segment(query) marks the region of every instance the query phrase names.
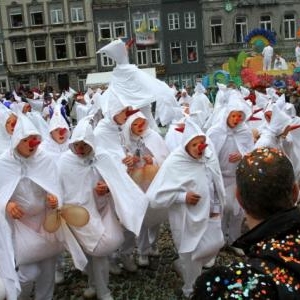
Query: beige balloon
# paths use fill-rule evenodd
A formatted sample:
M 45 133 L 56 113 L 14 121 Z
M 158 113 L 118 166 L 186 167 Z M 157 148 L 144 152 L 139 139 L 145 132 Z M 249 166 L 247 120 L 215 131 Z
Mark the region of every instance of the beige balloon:
M 133 169 L 130 173 L 131 178 L 140 186 L 143 191 L 146 191 L 156 174 L 159 168 L 157 165 L 154 165 L 146 164 L 142 167 Z
M 46 216 L 43 226 L 46 231 L 50 233 L 53 233 L 57 231 L 61 224 L 61 220 L 59 211 L 58 210 L 54 210 Z
M 68 225 L 74 226 L 81 227 L 87 224 L 89 220 L 89 214 L 87 210 L 83 207 L 78 206 L 74 205 L 66 205 L 62 207 L 61 211 L 61 215 L 65 220 Z
M 50 233 L 52 233 L 56 232 L 59 228 L 61 224 L 62 220 L 60 219 L 64 219 L 67 224 L 72 226 L 81 227 L 85 225 L 89 222 L 89 214 L 87 210 L 83 207 L 82 207 L 75 205 L 65 205 L 60 208 L 61 209 L 56 209 L 47 215 L 44 222 L 43 226 L 46 231 Z

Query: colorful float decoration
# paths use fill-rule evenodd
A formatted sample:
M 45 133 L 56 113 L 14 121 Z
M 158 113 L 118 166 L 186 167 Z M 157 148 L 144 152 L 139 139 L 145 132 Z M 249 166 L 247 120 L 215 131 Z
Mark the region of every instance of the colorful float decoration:
M 227 62 L 222 65 L 222 70 L 218 70 L 213 73 L 203 77 L 202 82 L 205 87 L 215 86 L 217 82 L 227 84 L 232 80 L 237 86 L 244 85 L 249 87 L 266 86 L 271 85 L 276 75 L 283 75 L 292 81 L 296 71 L 292 63 L 288 63 L 290 69 L 286 70 L 277 70 L 263 71 L 263 58 L 261 54 L 265 46 L 269 44 L 273 46 L 276 45 L 276 34 L 272 31 L 261 28 L 255 28 L 244 38 L 244 40 L 252 50 L 248 53 L 241 51 L 236 58 L 234 57 L 230 57 Z M 297 34 L 300 38 L 300 28 Z

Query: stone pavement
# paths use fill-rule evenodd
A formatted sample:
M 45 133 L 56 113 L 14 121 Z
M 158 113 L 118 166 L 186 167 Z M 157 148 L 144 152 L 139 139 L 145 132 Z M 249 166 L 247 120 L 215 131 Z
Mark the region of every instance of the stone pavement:
M 136 273 L 131 273 L 124 270 L 121 275 L 110 275 L 110 289 L 115 300 L 181 300 L 181 290 L 182 282 L 180 278 L 173 269 L 172 263 L 177 257 L 168 226 L 163 225 L 161 229 L 158 245 L 160 252 L 160 257 L 150 257 L 150 266 L 146 267 L 140 267 Z M 87 285 L 87 276 L 73 267 L 71 259 L 66 256 L 65 279 L 63 284 L 56 286 L 54 300 L 84 300 L 83 292 Z M 234 259 L 234 255 L 225 251 L 221 251 L 216 263 L 217 265 L 230 263 Z

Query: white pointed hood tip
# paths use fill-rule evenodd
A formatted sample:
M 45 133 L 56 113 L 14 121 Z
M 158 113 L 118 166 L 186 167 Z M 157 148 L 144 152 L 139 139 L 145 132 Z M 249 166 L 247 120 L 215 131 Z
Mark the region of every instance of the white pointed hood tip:
M 99 53 L 107 55 L 108 57 L 112 59 L 118 64 L 127 64 L 129 63 L 128 54 L 127 50 L 126 45 L 121 39 L 118 39 L 111 42 L 97 51 L 96 53 L 98 54 Z
M 248 118 L 251 116 L 252 112 L 251 108 L 247 103 L 242 97 L 241 95 L 233 94 L 234 95 L 230 95 L 228 99 L 228 105 L 227 103 L 228 112 L 235 111 L 241 111 L 244 113 L 245 117 L 244 121 L 249 119 Z
M 22 139 L 26 138 L 31 135 L 37 135 L 41 137 L 39 138 L 43 138 L 41 134 L 32 122 L 27 116 L 23 114 L 18 114 L 18 118 L 12 137 L 12 149 L 15 149 Z
M 188 117 L 185 121 L 185 127 L 183 133 L 182 140 L 181 142 L 183 147 L 185 148 L 185 147 L 188 143 L 190 141 L 197 136 L 202 136 L 206 137 L 200 126 L 193 121 L 192 118 Z
M 13 111 L 9 109 L 4 105 L 1 102 L 0 104 L 0 125 L 1 127 L 5 127 L 6 123 L 8 119 L 12 114 L 16 115 Z
M 62 115 L 61 112 L 61 108 L 62 108 L 61 104 L 56 104 L 54 108 L 54 111 L 52 116 L 49 122 L 49 132 L 51 132 L 56 129 L 59 128 L 64 128 L 68 130 L 69 132 L 69 127 L 66 121 Z
M 88 116 L 80 120 L 76 126 L 73 132 L 71 139 L 70 138 L 69 148 L 71 148 L 74 143 L 77 142 L 83 141 L 87 144 L 89 144 L 92 148 L 94 152 L 95 150 L 95 143 L 93 130 L 92 126 L 90 122 L 92 117 Z
M 203 83 L 198 82 L 195 88 L 195 92 L 201 93 L 205 93 L 206 92 L 206 88 L 201 84 Z

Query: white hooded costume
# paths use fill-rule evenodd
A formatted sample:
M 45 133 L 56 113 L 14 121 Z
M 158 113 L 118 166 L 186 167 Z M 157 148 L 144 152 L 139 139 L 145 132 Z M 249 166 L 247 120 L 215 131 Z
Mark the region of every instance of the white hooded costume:
M 198 111 L 202 111 L 205 115 L 205 120 L 207 120 L 210 116 L 212 112 L 212 106 L 208 98 L 205 93 L 206 93 L 206 90 L 204 86 L 199 82 L 198 82 L 195 88 L 195 92 L 193 96 L 192 95 L 192 100 L 189 108 L 189 112 L 192 113 Z
M 269 111 L 273 112 L 269 123 L 265 122 L 265 124 L 262 128 L 259 138 L 255 144 L 255 148 L 266 147 L 277 148 L 284 152 L 290 160 L 293 166 L 296 178 L 299 179 L 300 173 L 299 151 L 300 149 L 299 139 L 300 135 L 300 129 L 293 130 L 289 132 L 286 136 L 281 136 L 287 126 L 292 125 L 296 125 L 300 124 L 300 120 L 297 118 L 292 118 L 283 111 L 280 108 L 277 102 L 275 103 L 271 103 L 266 107 L 265 112 Z
M 18 276 L 22 286 L 22 296 L 26 298 L 31 292 L 32 282 L 35 281 L 35 299 L 44 300 L 52 299 L 54 286 L 54 276 L 56 256 L 66 247 L 72 253 L 75 265 L 82 270 L 87 261 L 73 236 L 66 226 L 62 226 L 54 233 L 47 233 L 42 226 L 47 212 L 53 211 L 46 206 L 46 193 L 55 195 L 61 205 L 61 191 L 56 166 L 52 159 L 43 150 L 38 148 L 34 154 L 27 158 L 20 155 L 16 149 L 21 140 L 31 135 L 41 135 L 29 119 L 25 115 L 20 115 L 14 130 L 11 148 L 4 153 L 0 161 L 0 179 L 2 184 L 0 191 L 1 200 L 0 209 L 1 226 L 6 234 L 1 235 L 2 242 L 0 247 L 4 247 L 1 266 L 5 274 L 5 283 L 7 291 L 8 299 L 15 299 L 16 292 L 15 287 L 19 289 Z M 9 200 L 16 202 L 25 214 L 21 219 L 9 219 L 6 214 L 6 206 Z M 19 267 L 18 275 L 15 270 L 14 259 Z
M 166 158 L 168 156 L 169 152 L 162 137 L 157 132 L 152 129 L 148 127 L 145 131 L 141 136 L 137 136 L 132 133 L 131 128 L 132 123 L 138 118 L 141 118 L 148 122 L 146 116 L 141 112 L 137 112 L 130 116 L 127 120 L 123 127 L 123 132 L 126 144 L 128 148 L 131 153 L 135 153 L 138 148 L 144 144 L 144 147 L 147 147 L 154 159 L 154 164 L 161 165 Z
M 11 114 L 15 114 L 13 112 L 4 105 L 1 102 L 0 105 L 0 142 L 1 140 L 0 149 L 0 154 L 1 154 L 7 150 L 9 148 L 10 148 L 11 141 L 11 137 L 8 133 L 6 129 L 6 123 Z
M 200 127 L 192 121 L 188 119 L 185 124 L 185 129 L 183 134 L 181 147 L 179 147 L 170 154 L 161 167 L 148 189 L 147 194 L 150 200 L 150 207 L 158 209 L 168 208 L 169 221 L 173 239 L 180 257 L 184 283 L 183 292 L 187 296 L 191 293 L 194 281 L 201 271 L 204 262 L 199 254 L 201 251 L 201 241 L 208 227 L 211 207 L 217 197 L 222 204 L 224 200 L 224 188 L 219 163 L 211 145 L 208 145 L 200 159 L 195 159 L 187 153 L 185 147 L 195 136 L 205 136 Z M 186 196 L 187 192 L 193 192 L 198 194 L 202 197 L 196 205 L 190 205 L 186 204 Z M 219 230 L 220 242 L 216 248 L 206 252 L 206 256 L 212 258 L 223 244 L 223 237 L 221 232 L 220 219 L 219 221 Z
M 90 123 L 90 119 L 86 117 L 80 120 L 73 132 L 69 146 L 72 150 L 74 143 L 83 141 L 90 146 L 92 150 L 87 157 L 81 157 L 75 154 L 70 149 L 61 156 L 59 162 L 59 177 L 62 183 L 64 195 L 64 203 L 83 206 L 89 212 L 90 218 L 88 223 L 84 226 L 80 228 L 71 225 L 72 231 L 85 252 L 89 255 L 90 264 L 88 266 L 89 286 L 94 285 L 97 295 L 99 299 L 111 294 L 108 288 L 109 267 L 108 269 L 108 256 L 124 242 L 123 229 L 116 216 L 113 207 L 114 203 L 111 198 L 110 194 L 99 196 L 94 190 L 98 182 L 104 180 L 112 191 L 114 188 L 111 180 L 115 174 L 118 179 L 118 168 L 116 168 L 108 155 L 104 154 L 100 156 L 96 156 L 94 150 L 95 150 L 93 129 Z
M 159 80 L 142 71 L 135 65 L 129 64 L 128 55 L 125 43 L 120 39 L 118 39 L 101 48 L 97 53 L 103 53 L 115 61 L 117 65 L 113 70 L 110 83 L 108 88 L 103 95 L 109 100 L 107 100 L 108 106 L 115 96 L 124 104 L 137 108 L 142 108 L 150 105 L 151 103 L 156 101 L 156 114 L 155 118 L 160 120 L 163 125 L 169 124 L 174 117 L 176 109 L 178 109 L 178 104 L 174 96 L 173 90 L 166 83 Z M 153 121 L 153 116 L 143 111 L 150 123 L 151 128 Z M 106 113 L 105 107 L 101 107 L 104 114 Z
M 60 128 L 60 129 L 64 129 L 68 131 L 68 136 L 70 135 L 69 128 L 69 126 L 65 120 L 61 113 L 61 104 L 56 104 L 53 114 L 49 122 L 49 132 L 48 136 L 44 139 L 40 147 L 42 148 L 50 154 L 55 162 L 58 163 L 58 160 L 61 154 L 68 150 L 69 138 L 67 138 L 65 142 L 61 144 L 58 143 L 52 138 L 51 133 L 54 130 Z
M 131 128 L 133 122 L 138 118 L 142 119 L 146 122 L 148 122 L 145 116 L 141 112 L 137 112 L 129 117 L 124 125 L 123 131 L 126 145 L 131 153 L 140 158 L 140 161 L 136 163 L 131 173 L 134 176 L 132 172 L 136 171 L 135 176 L 139 176 L 139 186 L 146 192 L 154 174 L 169 154 L 167 147 L 162 137 L 155 131 L 148 127 L 140 136 L 134 135 Z M 142 255 L 146 255 L 152 245 L 153 246 L 158 237 L 159 223 L 149 232 L 150 237 L 148 237 L 148 227 L 144 224 L 143 226 L 137 242 L 138 248 L 138 252 Z M 153 165 L 151 166 L 146 165 L 142 158 L 146 155 L 151 155 L 153 160 Z M 148 217 L 157 219 L 157 214 L 150 216 L 150 208 L 147 212 Z M 150 173 L 145 169 L 145 165 L 150 169 Z
M 229 100 L 228 104 L 221 110 L 219 121 L 207 131 L 207 135 L 212 141 L 219 160 L 225 187 L 226 191 L 226 202 L 224 210 L 224 215 L 222 219 L 222 223 L 224 235 L 228 240 L 229 245 L 241 234 L 241 226 L 243 219 L 243 212 L 235 197 L 235 188 L 236 184 L 235 177 L 235 172 L 238 162 L 229 162 L 229 156 L 233 153 L 240 153 L 242 156 L 251 151 L 254 147 L 252 132 L 245 123 L 251 114 L 251 109 L 242 97 L 237 97 L 233 96 Z M 231 111 L 242 111 L 244 116 L 243 122 L 238 125 L 234 128 L 230 128 L 227 124 L 227 119 Z

